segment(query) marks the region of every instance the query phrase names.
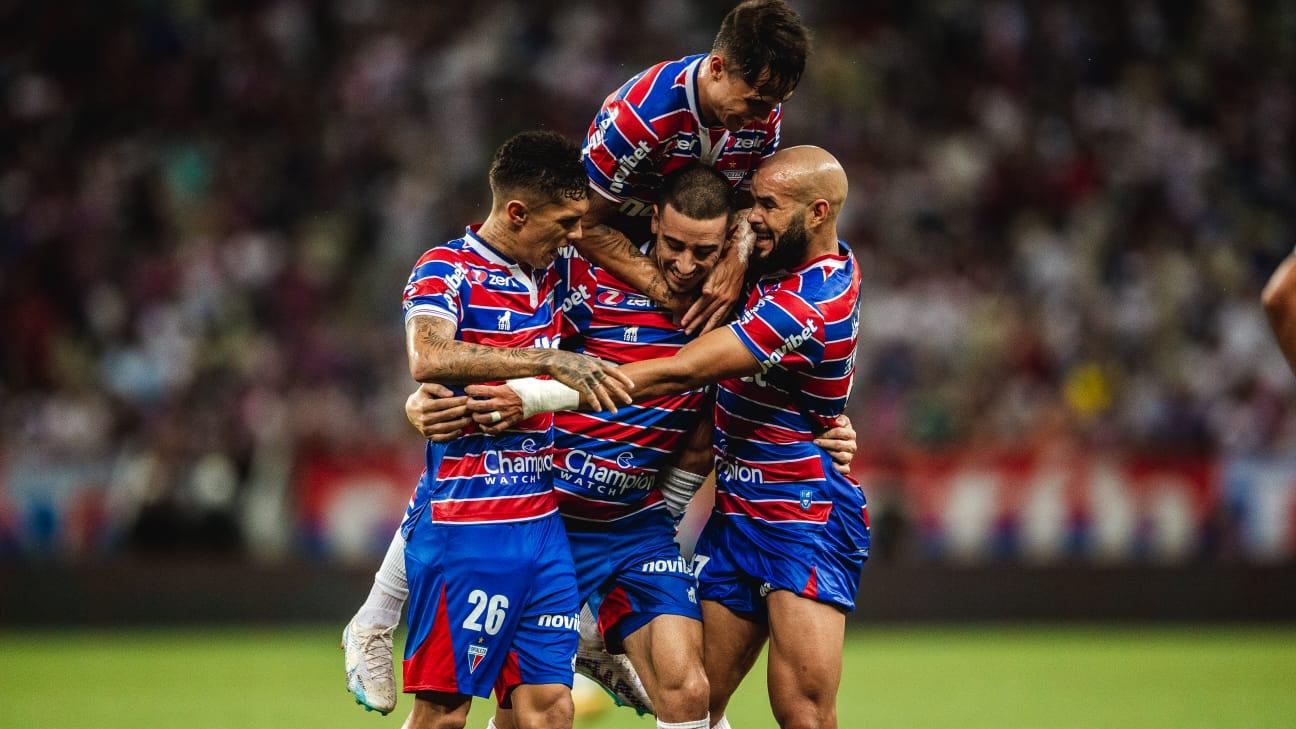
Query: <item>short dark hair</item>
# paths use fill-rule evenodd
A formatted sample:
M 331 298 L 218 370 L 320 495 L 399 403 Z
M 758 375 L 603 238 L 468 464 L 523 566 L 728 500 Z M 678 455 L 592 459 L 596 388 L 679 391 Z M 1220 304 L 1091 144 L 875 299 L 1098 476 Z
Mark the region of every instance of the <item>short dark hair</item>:
M 712 52 L 723 57 L 727 66 L 736 69 L 745 81 L 763 95 L 782 99 L 795 89 L 803 73 L 809 46 L 809 34 L 797 13 L 782 0 L 745 0 L 730 11 L 723 20 L 714 42 Z M 757 85 L 760 76 L 768 68 L 769 76 L 762 85 Z
M 527 131 L 515 135 L 504 142 L 496 151 L 489 170 L 489 179 L 492 191 L 498 194 L 506 191 L 517 190 L 532 192 L 548 201 L 556 201 L 562 198 L 580 200 L 588 194 L 588 177 L 582 163 L 580 149 L 575 143 L 560 134 L 550 131 Z
M 660 196 L 661 204 L 670 206 L 680 213 L 695 220 L 707 220 L 722 216 L 726 217 L 726 224 L 732 221 L 735 201 L 733 187 L 727 178 L 713 167 L 700 164 L 693 164 L 672 172 L 664 178 Z

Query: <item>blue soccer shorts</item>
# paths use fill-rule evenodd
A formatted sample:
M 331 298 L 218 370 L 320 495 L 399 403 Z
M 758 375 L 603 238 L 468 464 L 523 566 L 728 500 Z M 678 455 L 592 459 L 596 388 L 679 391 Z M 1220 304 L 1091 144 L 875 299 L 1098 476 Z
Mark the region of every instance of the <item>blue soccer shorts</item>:
M 487 697 L 494 690 L 500 703 L 507 705 L 510 690 L 518 685 L 561 684 L 571 687 L 578 636 L 579 599 L 571 556 L 560 516 L 553 514 L 535 520 L 501 524 L 437 524 L 421 518 L 407 534 L 406 565 L 409 586 L 408 617 L 409 631 L 404 659 L 404 692 L 436 691 Z
M 768 618 L 765 597 L 773 590 L 785 590 L 853 612 L 863 564 L 867 558 L 870 542 L 866 503 L 857 486 L 833 472 L 827 480 L 802 498 L 806 502 L 832 506 L 821 522 L 763 521 L 759 518 L 732 513 L 742 508 L 725 509 L 725 497 L 717 495 L 717 506 L 700 537 L 695 552 L 700 598 L 720 603 L 739 615 L 762 622 Z M 796 502 L 789 506 L 795 514 Z
M 580 597 L 590 603 L 610 653 L 624 653 L 624 639 L 660 615 L 678 615 L 696 620 L 701 619 L 692 561 L 682 557 L 675 541 L 673 522 L 663 509 L 603 524 L 568 519 L 568 536 L 576 569 Z

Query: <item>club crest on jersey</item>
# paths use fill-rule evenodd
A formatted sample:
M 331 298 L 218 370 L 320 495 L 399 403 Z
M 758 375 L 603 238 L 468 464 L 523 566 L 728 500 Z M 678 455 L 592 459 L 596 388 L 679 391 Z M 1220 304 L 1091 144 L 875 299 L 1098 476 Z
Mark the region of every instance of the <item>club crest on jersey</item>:
M 800 505 L 803 510 L 809 510 L 812 504 L 812 498 L 813 494 L 810 489 L 802 489 L 800 493 Z
M 497 323 L 497 329 L 500 331 L 510 331 L 511 327 L 511 311 L 504 311 L 499 317 Z
M 632 343 L 636 343 L 638 340 L 639 326 L 631 326 L 626 328 L 623 334 L 623 341 Z
M 487 654 L 488 649 L 484 646 L 474 644 L 467 647 L 467 651 L 469 658 L 469 668 L 472 674 Z

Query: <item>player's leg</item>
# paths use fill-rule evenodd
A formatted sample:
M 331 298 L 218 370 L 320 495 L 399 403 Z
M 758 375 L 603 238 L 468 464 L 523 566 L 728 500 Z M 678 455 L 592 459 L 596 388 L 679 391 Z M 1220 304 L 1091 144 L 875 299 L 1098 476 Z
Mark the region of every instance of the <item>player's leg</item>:
M 495 692 L 501 706 L 511 706 L 513 729 L 571 729 L 574 711 L 570 690 L 578 638 L 578 613 L 580 605 L 572 556 L 562 522 L 557 516 L 528 525 L 535 555 L 529 580 L 529 591 L 521 611 L 520 622 L 511 642 L 511 649 L 495 683 Z
M 683 558 L 674 539 L 673 525 L 665 513 L 649 513 L 635 520 L 615 536 L 609 552 L 618 567 L 613 589 L 604 596 L 599 612 L 600 626 L 609 647 L 618 651 L 623 649 L 646 688 L 660 725 L 706 726 L 708 693 L 701 652 L 701 616 L 692 561 Z
M 596 529 L 567 520 L 567 535 L 577 576 L 578 594 L 583 603 L 580 613 L 579 639 L 575 668 L 576 672 L 589 678 L 612 697 L 618 706 L 627 706 L 642 714 L 654 711 L 649 696 L 629 659 L 624 654 L 610 654 L 599 628 L 597 615 L 607 592 L 614 583 L 623 561 L 618 545 L 629 540 L 619 536 L 619 530 Z
M 432 692 L 420 692 L 416 694 L 413 710 L 401 729 L 461 729 L 465 726 L 471 704 L 471 696 L 454 693 Z
M 704 600 L 702 604 L 703 624 L 704 667 L 709 687 L 709 711 L 713 727 L 723 719 L 730 698 L 759 656 L 768 634 L 765 622 L 739 614 L 717 601 Z
M 706 729 L 709 692 L 702 657 L 702 625 L 697 619 L 667 614 L 655 617 L 647 624 L 624 639 L 625 650 L 650 696 L 658 721 L 683 727 Z
M 377 710 L 385 715 L 394 708 L 397 695 L 392 657 L 394 632 L 400 621 L 402 607 L 408 596 L 408 586 L 405 569 L 405 541 L 399 529 L 393 537 L 366 601 L 344 630 L 342 641 L 344 652 L 348 689 L 367 710 Z
M 569 685 L 563 684 L 524 684 L 516 687 L 512 692 L 513 717 L 515 729 L 570 729 L 573 723 L 574 709 Z
M 836 698 L 841 676 L 845 613 L 841 607 L 800 596 L 786 590 L 776 590 L 767 597 L 770 641 L 768 683 L 771 706 L 781 729 L 837 729 Z

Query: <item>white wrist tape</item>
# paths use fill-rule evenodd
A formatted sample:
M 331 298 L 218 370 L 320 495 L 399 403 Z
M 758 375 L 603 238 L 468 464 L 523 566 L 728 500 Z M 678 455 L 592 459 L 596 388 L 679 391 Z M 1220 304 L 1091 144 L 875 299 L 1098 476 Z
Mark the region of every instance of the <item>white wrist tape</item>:
M 695 493 L 705 480 L 705 476 L 696 474 L 689 471 L 677 468 L 672 468 L 659 479 L 658 487 L 664 497 L 668 509 L 675 518 L 683 514 Z
M 529 418 L 539 413 L 578 409 L 581 402 L 579 392 L 557 381 L 529 377 L 505 381 L 522 400 L 524 418 Z

